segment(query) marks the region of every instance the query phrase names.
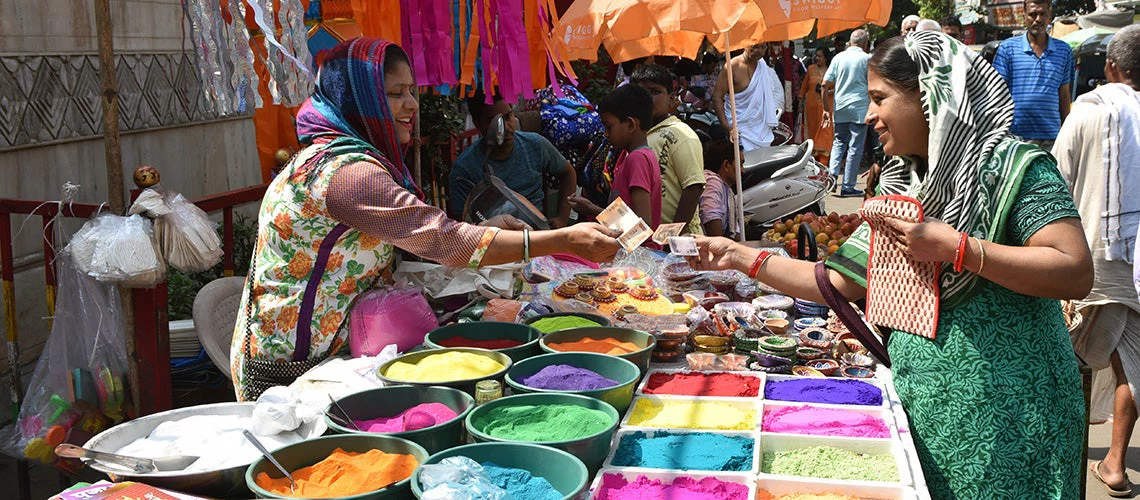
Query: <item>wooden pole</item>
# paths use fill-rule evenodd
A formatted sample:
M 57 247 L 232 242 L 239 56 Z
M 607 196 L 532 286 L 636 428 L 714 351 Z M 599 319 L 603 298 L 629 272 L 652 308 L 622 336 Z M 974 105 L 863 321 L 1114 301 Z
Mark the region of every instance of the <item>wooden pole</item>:
M 414 146 L 414 173 L 416 185 L 420 186 L 424 185 L 421 168 L 421 126 L 422 112 L 417 114 L 414 124 L 414 135 L 412 143 Z M 418 86 L 415 86 L 415 94 L 416 102 L 419 103 L 421 99 L 421 95 Z
M 726 75 L 728 81 L 731 112 L 732 110 L 730 133 L 733 145 L 735 163 L 736 189 L 737 215 L 741 230 L 737 236 L 737 241 L 745 241 L 745 227 L 742 192 L 742 177 L 740 165 L 741 161 L 736 102 L 732 70 L 730 34 L 727 30 L 723 34 L 725 39 Z
M 109 0 L 93 0 L 99 48 L 100 71 L 102 83 L 102 93 L 103 129 L 109 206 L 113 214 L 125 214 L 125 199 L 122 174 L 119 120 L 119 107 L 113 45 L 113 29 L 110 12 Z M 120 293 L 128 359 L 137 360 L 135 342 L 132 294 L 129 289 L 119 288 Z M 140 409 L 138 368 L 133 361 L 130 365 L 129 379 L 132 390 L 133 408 Z

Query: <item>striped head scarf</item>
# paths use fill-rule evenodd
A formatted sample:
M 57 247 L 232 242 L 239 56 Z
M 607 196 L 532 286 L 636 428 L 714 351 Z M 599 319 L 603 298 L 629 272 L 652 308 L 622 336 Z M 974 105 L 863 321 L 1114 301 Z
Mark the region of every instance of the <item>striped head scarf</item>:
M 365 154 L 375 159 L 404 187 L 423 200 L 423 194 L 416 185 L 405 164 L 405 147 L 399 143 L 385 92 L 384 60 L 390 47 L 399 50 L 397 45 L 382 39 L 363 37 L 341 43 L 329 50 L 318 70 L 316 90 L 297 112 L 296 129 L 301 143 L 327 142 L 326 149 L 296 171 L 296 175 L 312 176 L 313 167 L 332 157 L 352 153 Z
M 1014 104 L 1006 84 L 990 64 L 962 43 L 939 32 L 919 31 L 907 35 L 904 46 L 917 65 L 922 106 L 930 129 L 927 166 L 920 179 L 919 159 L 908 157 L 892 157 L 884 167 L 880 180 L 879 194 L 902 194 L 915 197 L 923 204 L 925 216 L 942 220 L 967 235 L 1000 243 L 1005 240 L 1006 222 L 1024 175 L 1032 161 L 1047 154 L 1035 146 L 1020 142 L 1010 133 Z M 951 306 L 961 304 L 975 292 L 980 282 L 974 274 L 967 272 L 955 273 L 950 264 L 944 264 L 940 279 L 942 301 Z M 854 244 L 852 250 L 867 252 L 870 233 L 865 226 L 847 241 Z M 862 260 L 864 276 L 866 260 Z

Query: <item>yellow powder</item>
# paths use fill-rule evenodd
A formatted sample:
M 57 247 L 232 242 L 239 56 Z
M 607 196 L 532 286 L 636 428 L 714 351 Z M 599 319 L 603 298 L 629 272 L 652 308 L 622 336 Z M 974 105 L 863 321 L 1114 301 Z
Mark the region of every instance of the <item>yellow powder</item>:
M 383 375 L 394 380 L 413 382 L 448 382 L 452 381 L 476 379 L 488 376 L 504 369 L 504 365 L 488 357 L 473 353 L 453 351 L 425 356 L 416 363 L 398 362 L 392 364 Z
M 851 496 L 834 493 L 795 493 L 776 496 L 765 490 L 761 489 L 757 493 L 756 500 L 859 500 L 858 497 Z
M 734 430 L 752 430 L 756 428 L 756 410 L 751 408 L 745 409 L 745 406 L 723 402 L 667 401 L 648 399 L 639 399 L 633 404 L 628 424 L 634 426 L 669 428 L 688 428 Z

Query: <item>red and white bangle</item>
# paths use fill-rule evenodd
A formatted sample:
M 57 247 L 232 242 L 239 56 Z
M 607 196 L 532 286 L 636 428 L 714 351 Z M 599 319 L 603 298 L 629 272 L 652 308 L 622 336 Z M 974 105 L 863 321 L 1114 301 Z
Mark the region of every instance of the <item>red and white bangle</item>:
M 765 261 L 773 255 L 769 252 L 765 250 L 761 250 L 756 258 L 751 265 L 748 274 L 749 278 L 756 279 L 760 269 L 763 265 Z
M 960 235 L 953 264 L 954 271 L 959 273 L 963 271 L 965 255 L 968 243 L 968 236 L 964 233 L 960 233 Z

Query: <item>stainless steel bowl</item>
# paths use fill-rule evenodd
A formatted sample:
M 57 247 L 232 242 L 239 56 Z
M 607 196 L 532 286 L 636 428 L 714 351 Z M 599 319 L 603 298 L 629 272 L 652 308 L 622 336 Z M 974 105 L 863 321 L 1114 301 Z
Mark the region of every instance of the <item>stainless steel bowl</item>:
M 245 495 L 252 496 L 247 489 L 244 476 L 249 463 L 223 469 L 187 472 L 160 472 L 140 474 L 88 460 L 87 465 L 107 475 L 114 481 L 130 480 L 144 482 L 153 486 L 198 495 L 221 498 Z M 98 451 L 113 452 L 140 438 L 147 436 L 161 423 L 179 420 L 196 415 L 226 415 L 251 416 L 255 403 L 240 403 L 233 402 L 203 405 L 176 409 L 146 416 L 117 425 L 100 433 L 89 440 L 83 447 Z

